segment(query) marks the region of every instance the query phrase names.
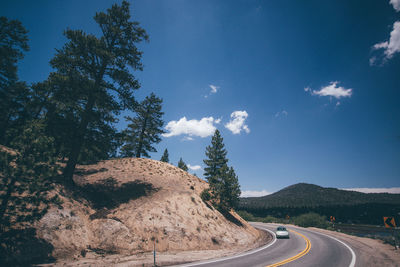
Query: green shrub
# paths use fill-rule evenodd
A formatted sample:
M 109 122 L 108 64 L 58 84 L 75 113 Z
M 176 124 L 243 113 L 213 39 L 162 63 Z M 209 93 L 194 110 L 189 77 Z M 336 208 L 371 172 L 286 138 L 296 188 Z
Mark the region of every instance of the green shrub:
M 281 223 L 282 220 L 269 215 L 265 217 L 260 220 L 264 223 Z
M 200 196 L 203 201 L 206 202 L 206 201 L 210 201 L 211 197 L 211 195 L 209 189 L 205 189 L 201 192 Z
M 250 213 L 246 211 L 240 210 L 241 211 L 237 211 L 237 214 L 245 220 L 248 221 L 257 221 L 257 218 L 255 217 Z
M 314 213 L 310 212 L 312 213 L 303 214 L 293 219 L 294 224 L 303 227 L 315 227 L 322 228 L 326 229 L 328 226 L 329 225 L 327 221 L 325 216 L 322 216 L 316 213 Z

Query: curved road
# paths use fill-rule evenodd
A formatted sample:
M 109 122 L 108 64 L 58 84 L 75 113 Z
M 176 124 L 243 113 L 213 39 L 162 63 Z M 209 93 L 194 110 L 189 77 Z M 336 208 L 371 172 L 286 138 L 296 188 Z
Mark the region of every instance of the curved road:
M 275 234 L 273 241 L 265 246 L 239 255 L 224 258 L 178 265 L 182 267 L 196 266 L 207 267 L 216 266 L 220 267 L 265 266 L 279 266 L 283 265 L 288 266 L 315 266 L 334 267 L 345 266 L 354 267 L 356 262 L 356 257 L 353 250 L 348 245 L 336 238 L 329 236 L 303 228 L 288 226 L 287 228 L 290 232 L 290 239 L 275 239 Z M 256 227 L 270 232 L 274 232 L 277 226 L 276 224 L 252 223 L 252 225 Z

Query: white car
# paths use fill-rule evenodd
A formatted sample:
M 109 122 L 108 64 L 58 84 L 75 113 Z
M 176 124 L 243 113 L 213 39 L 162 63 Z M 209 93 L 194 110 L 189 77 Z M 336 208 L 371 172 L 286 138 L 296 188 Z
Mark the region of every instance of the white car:
M 279 226 L 276 231 L 276 238 L 289 238 L 289 233 L 285 227 L 281 226 Z

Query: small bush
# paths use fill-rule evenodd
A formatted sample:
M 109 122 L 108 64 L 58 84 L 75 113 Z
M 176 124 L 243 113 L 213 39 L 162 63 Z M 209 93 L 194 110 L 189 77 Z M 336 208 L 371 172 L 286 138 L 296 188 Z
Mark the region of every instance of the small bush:
M 261 219 L 262 222 L 267 223 L 282 223 L 282 219 L 279 219 L 269 215 Z
M 218 245 L 219 245 L 219 241 L 214 237 L 211 238 L 211 239 L 213 243 L 213 244 Z
M 201 198 L 204 202 L 209 201 L 210 201 L 211 197 L 211 195 L 209 189 L 206 189 L 202 191 L 200 195 Z
M 294 218 L 294 224 L 303 227 L 316 227 L 326 229 L 329 225 L 327 221 L 325 216 L 322 216 L 316 213 L 306 213 L 308 214 L 303 214 L 299 216 Z
M 250 213 L 246 211 L 240 210 L 236 212 L 237 214 L 245 220 L 248 221 L 257 221 L 257 219 Z

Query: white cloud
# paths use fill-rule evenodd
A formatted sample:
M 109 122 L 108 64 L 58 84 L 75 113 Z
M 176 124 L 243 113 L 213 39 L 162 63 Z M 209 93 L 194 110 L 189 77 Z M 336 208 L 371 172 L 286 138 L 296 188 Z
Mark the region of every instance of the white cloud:
M 347 89 L 343 87 L 339 86 L 337 86 L 339 82 L 335 81 L 336 82 L 332 82 L 327 86 L 323 87 L 319 90 L 314 90 L 312 91 L 312 95 L 327 96 L 334 97 L 338 99 L 342 98 L 343 97 L 351 97 L 352 93 L 352 89 Z
M 193 165 L 193 166 L 189 164 L 187 164 L 187 167 L 192 170 L 194 171 L 202 169 L 201 168 L 201 166 L 199 165 Z
M 168 137 L 183 135 L 187 135 L 186 140 L 192 140 L 191 137 L 196 136 L 204 138 L 213 135 L 216 129 L 214 125 L 218 119 L 216 120 L 212 117 L 205 117 L 199 120 L 187 120 L 186 117 L 182 117 L 179 121 L 169 121 L 165 128 L 168 132 L 161 136 Z
M 310 87 L 306 87 L 305 86 L 304 91 L 307 92 L 311 91 L 311 88 Z
M 243 190 L 241 193 L 241 197 L 258 197 L 268 195 L 272 193 L 265 190 L 257 191 L 247 190 Z
M 352 191 L 354 191 L 366 193 L 387 193 L 396 194 L 400 194 L 400 187 L 394 187 L 390 188 L 343 188 L 343 190 Z
M 224 126 L 228 129 L 234 134 L 240 134 L 240 133 L 242 130 L 249 134 L 250 130 L 246 124 L 245 123 L 246 118 L 248 117 L 248 113 L 245 111 L 235 111 L 231 113 L 231 120 Z
M 209 86 L 211 90 L 210 91 L 207 95 L 203 96 L 206 98 L 207 98 L 211 95 L 217 93 L 217 92 L 220 87 L 215 85 L 210 84 Z
M 400 0 L 390 0 L 390 5 L 391 3 L 393 7 L 396 11 L 400 11 Z
M 209 86 L 211 89 L 210 94 L 212 94 L 217 93 L 217 92 L 220 87 L 215 85 L 210 84 Z
M 192 141 L 195 139 L 189 136 L 184 136 L 186 137 L 182 138 L 182 141 Z
M 393 26 L 393 29 L 390 34 L 390 38 L 389 41 L 387 41 L 375 44 L 372 48 L 373 50 L 377 50 L 384 49 L 384 60 L 387 60 L 393 57 L 395 54 L 400 52 L 400 21 L 396 21 Z M 377 57 L 373 56 L 370 60 L 370 65 L 374 65 L 377 61 Z M 396 3 L 400 4 L 400 0 L 398 0 Z
M 283 110 L 283 111 L 275 113 L 275 118 L 277 118 L 281 116 L 286 116 L 284 117 L 288 116 L 288 112 L 285 110 Z

